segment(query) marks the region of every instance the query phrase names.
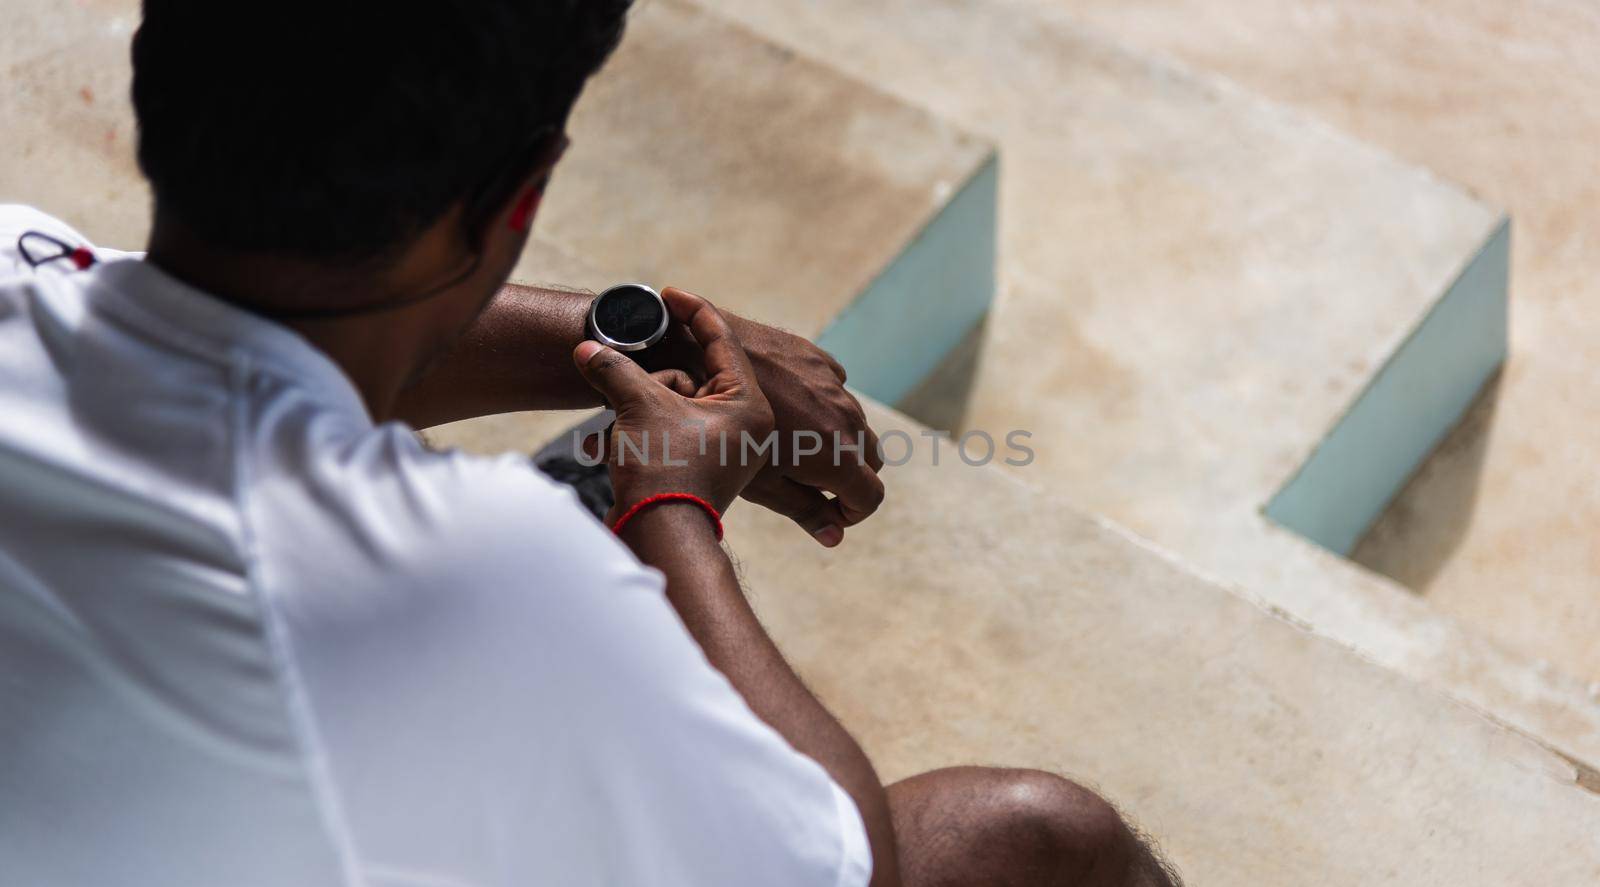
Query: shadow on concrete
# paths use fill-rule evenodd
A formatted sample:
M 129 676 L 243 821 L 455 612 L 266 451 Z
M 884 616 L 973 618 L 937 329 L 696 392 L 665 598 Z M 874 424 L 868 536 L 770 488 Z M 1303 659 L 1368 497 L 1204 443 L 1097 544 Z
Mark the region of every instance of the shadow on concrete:
M 1503 367 L 1488 380 L 1471 407 L 1385 509 L 1354 548 L 1349 558 L 1362 565 L 1389 577 L 1419 593 L 1426 594 L 1433 581 L 1463 543 L 1473 520 L 1504 373 Z
M 987 313 L 982 319 L 919 386 L 896 405 L 897 409 L 930 428 L 955 433 L 963 430 L 981 360 L 988 322 Z

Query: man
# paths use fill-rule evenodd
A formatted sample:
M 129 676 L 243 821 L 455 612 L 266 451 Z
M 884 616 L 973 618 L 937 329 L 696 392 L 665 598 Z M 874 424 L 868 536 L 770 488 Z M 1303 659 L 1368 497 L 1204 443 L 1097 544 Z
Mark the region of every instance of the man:
M 409 429 L 485 413 L 610 403 L 618 435 L 701 427 L 735 437 L 774 429 L 869 434 L 836 363 L 808 343 L 667 290 L 680 366 L 651 372 L 584 337 L 585 296 L 504 286 L 565 143 L 564 125 L 583 85 L 620 39 L 628 0 L 478 0 L 454 4 L 237 4 L 150 0 L 132 52 L 140 163 L 156 196 L 147 255 L 95 250 L 63 223 L 21 207 L 0 211 L 6 279 L 0 290 L 0 883 L 24 885 L 1161 884 L 1168 876 L 1104 800 L 1064 779 L 1039 772 L 956 767 L 883 786 L 858 746 L 798 680 L 752 616 L 719 541 L 719 514 L 741 495 L 786 514 L 830 548 L 883 497 L 873 464 L 764 467 L 698 455 L 688 434 L 655 459 L 612 464 L 614 534 L 524 461 L 427 452 Z

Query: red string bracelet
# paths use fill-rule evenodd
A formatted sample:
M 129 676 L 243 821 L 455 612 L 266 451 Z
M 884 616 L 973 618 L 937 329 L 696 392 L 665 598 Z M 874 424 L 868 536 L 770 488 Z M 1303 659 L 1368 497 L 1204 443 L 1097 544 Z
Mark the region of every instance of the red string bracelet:
M 676 501 L 693 503 L 701 507 L 710 519 L 715 529 L 716 537 L 719 542 L 723 539 L 724 532 L 720 514 L 717 509 L 706 500 L 689 493 L 675 492 L 653 495 L 648 497 L 630 507 L 612 526 L 613 533 L 620 535 L 626 524 L 644 510 L 659 504 Z

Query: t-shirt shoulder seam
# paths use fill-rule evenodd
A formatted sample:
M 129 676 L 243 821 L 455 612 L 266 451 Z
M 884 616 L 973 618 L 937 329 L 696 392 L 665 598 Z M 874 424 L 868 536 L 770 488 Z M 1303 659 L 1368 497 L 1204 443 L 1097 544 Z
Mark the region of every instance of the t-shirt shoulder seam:
M 364 887 L 357 863 L 358 856 L 339 792 L 330 771 L 328 761 L 305 686 L 295 662 L 293 648 L 279 611 L 263 586 L 248 499 L 250 471 L 246 440 L 247 399 L 241 390 L 253 369 L 245 357 L 233 354 L 228 365 L 230 396 L 227 438 L 231 469 L 229 495 L 238 516 L 240 555 L 246 586 L 259 614 L 269 660 L 299 753 L 300 763 L 328 837 L 339 860 L 343 880 L 347 887 Z

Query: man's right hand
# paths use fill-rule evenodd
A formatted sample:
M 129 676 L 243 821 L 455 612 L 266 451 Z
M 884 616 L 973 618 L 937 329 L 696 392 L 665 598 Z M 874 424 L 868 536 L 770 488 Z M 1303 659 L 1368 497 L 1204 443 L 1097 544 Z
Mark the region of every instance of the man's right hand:
M 702 351 L 707 380 L 695 389 L 684 374 L 666 379 L 648 373 L 623 354 L 592 341 L 584 341 L 574 350 L 574 360 L 585 379 L 603 396 L 617 415 L 605 446 L 617 504 L 607 521 L 614 521 L 624 510 L 652 495 L 677 492 L 694 494 L 724 512 L 762 468 L 760 460 L 743 460 L 742 435 L 761 441 L 773 430 L 773 413 L 758 384 L 746 353 L 724 318 L 704 299 L 671 287 L 661 293 L 673 318 L 686 326 Z

